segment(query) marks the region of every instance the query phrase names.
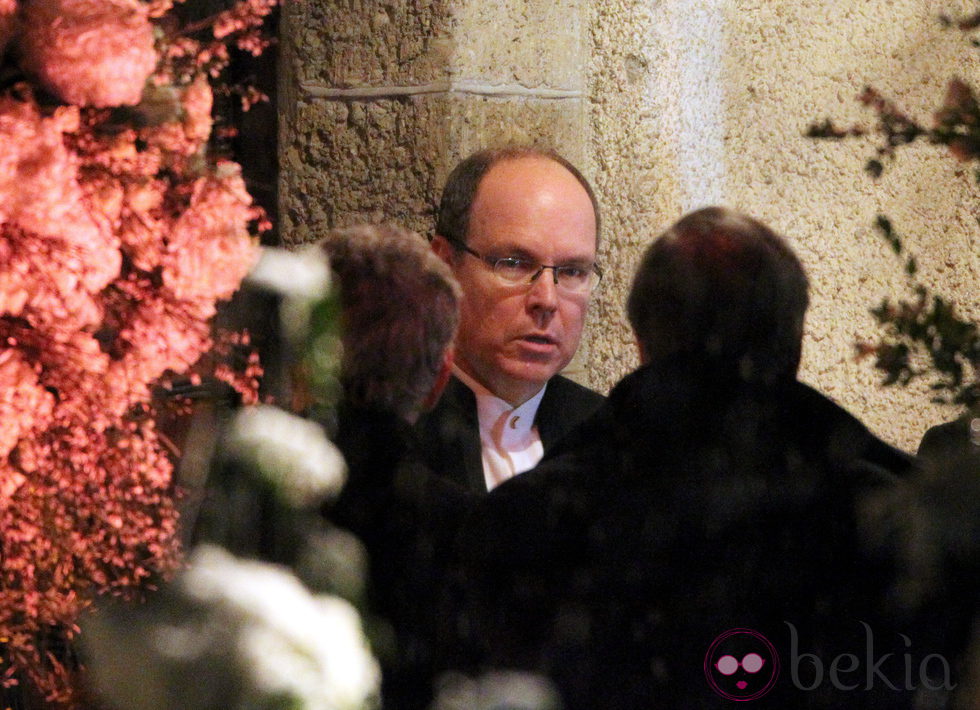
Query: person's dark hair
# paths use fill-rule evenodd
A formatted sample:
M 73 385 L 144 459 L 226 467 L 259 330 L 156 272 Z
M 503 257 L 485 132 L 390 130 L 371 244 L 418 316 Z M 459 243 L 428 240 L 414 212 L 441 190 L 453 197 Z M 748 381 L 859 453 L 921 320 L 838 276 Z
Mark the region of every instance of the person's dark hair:
M 332 231 L 318 243 L 327 255 L 337 280 L 341 309 L 341 340 L 343 348 L 340 377 L 345 399 L 350 404 L 394 413 L 408 420 L 417 413 L 431 390 L 439 373 L 445 351 L 453 339 L 458 322 L 459 288 L 449 268 L 433 251 L 420 235 L 393 225 L 359 225 Z
M 762 223 L 726 208 L 708 207 L 686 215 L 665 232 L 647 249 L 635 276 L 627 302 L 627 316 L 649 361 L 678 356 L 698 358 L 725 368 L 733 367 L 748 380 L 771 382 L 795 376 L 801 355 L 804 316 L 808 303 L 808 280 L 801 264 L 784 240 Z
M 480 182 L 493 166 L 503 161 L 537 157 L 554 161 L 569 171 L 584 188 L 592 204 L 596 225 L 596 245 L 598 249 L 600 230 L 600 210 L 594 191 L 586 178 L 573 164 L 553 150 L 530 146 L 508 146 L 506 147 L 485 149 L 472 154 L 459 163 L 451 172 L 445 184 L 438 209 L 435 233 L 451 241 L 466 244 L 471 211 Z

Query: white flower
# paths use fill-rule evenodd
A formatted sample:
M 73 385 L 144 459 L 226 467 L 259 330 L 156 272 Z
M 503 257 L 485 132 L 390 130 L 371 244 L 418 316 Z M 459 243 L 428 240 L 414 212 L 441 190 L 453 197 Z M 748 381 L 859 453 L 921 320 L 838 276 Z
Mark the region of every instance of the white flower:
M 295 251 L 269 247 L 263 248 L 259 259 L 247 277 L 246 283 L 281 296 L 280 318 L 286 341 L 292 343 L 301 343 L 309 331 L 313 307 L 330 293 L 331 273 L 327 257 L 323 249 L 314 244 Z
M 268 626 L 250 626 L 239 638 L 238 653 L 251 669 L 251 678 L 260 697 L 284 695 L 301 700 L 304 708 L 328 710 L 361 708 L 375 692 L 379 682 L 379 669 L 368 647 L 362 631 L 358 613 L 348 602 L 336 597 L 317 597 L 314 601 L 319 610 L 307 609 L 303 621 L 304 637 L 286 635 L 279 629 Z
M 89 671 L 98 691 L 114 706 L 137 710 L 192 710 L 221 707 L 231 710 L 279 707 L 301 708 L 305 710 L 370 710 L 377 707 L 381 672 L 363 633 L 357 611 L 348 602 L 330 596 L 313 596 L 288 569 L 259 561 L 238 559 L 219 547 L 204 545 L 193 551 L 188 568 L 150 604 L 96 616 L 87 623 L 81 637 L 86 647 Z
M 332 526 L 310 531 L 297 556 L 295 567 L 304 582 L 313 589 L 334 592 L 347 599 L 359 599 L 363 597 L 368 565 L 367 553 L 361 540 L 346 530 Z
M 238 626 L 236 650 L 258 697 L 286 695 L 298 700 L 305 710 L 352 710 L 364 707 L 376 695 L 380 680 L 380 671 L 363 634 L 358 613 L 349 603 L 336 597 L 314 596 L 286 569 L 260 562 L 239 560 L 217 547 L 203 546 L 192 555 L 191 565 L 180 583 L 190 596 L 213 608 L 215 613 Z
M 308 246 L 295 252 L 273 247 L 263 247 L 259 259 L 247 277 L 248 282 L 269 290 L 291 297 L 306 299 L 313 301 L 324 297 L 328 293 L 331 275 L 327 259 L 322 249 L 315 246 Z
M 235 417 L 224 440 L 226 453 L 233 459 L 253 468 L 257 474 L 272 483 L 285 501 L 296 507 L 311 507 L 338 494 L 346 479 L 346 467 L 342 455 L 333 443 L 328 440 L 322 428 L 315 423 L 270 405 L 259 405 L 243 409 Z

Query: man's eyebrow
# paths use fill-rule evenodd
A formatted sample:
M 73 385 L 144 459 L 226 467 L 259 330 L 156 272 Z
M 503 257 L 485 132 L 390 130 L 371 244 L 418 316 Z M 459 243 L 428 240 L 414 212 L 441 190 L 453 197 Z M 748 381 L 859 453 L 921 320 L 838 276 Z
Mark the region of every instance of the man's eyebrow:
M 505 243 L 488 250 L 488 255 L 499 257 L 512 257 L 532 261 L 538 263 L 543 263 L 543 261 L 523 247 Z M 579 255 L 557 261 L 555 265 L 564 266 L 570 266 L 589 267 L 595 263 L 595 258 L 585 255 Z
M 498 245 L 489 250 L 490 254 L 503 257 L 514 257 L 533 261 L 537 261 L 537 258 L 524 248 L 519 246 L 507 244 Z

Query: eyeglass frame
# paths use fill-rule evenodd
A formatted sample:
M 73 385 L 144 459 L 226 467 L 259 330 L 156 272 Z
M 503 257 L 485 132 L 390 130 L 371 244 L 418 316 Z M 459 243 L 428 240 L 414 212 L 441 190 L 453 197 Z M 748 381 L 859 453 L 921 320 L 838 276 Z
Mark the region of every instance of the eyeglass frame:
M 479 259 L 489 267 L 494 275 L 508 286 L 518 286 L 522 285 L 529 286 L 535 282 L 547 268 L 552 270 L 554 286 L 563 288 L 567 293 L 582 294 L 591 293 L 602 280 L 603 272 L 601 268 L 597 263 L 593 262 L 589 270 L 597 276 L 594 283 L 590 282 L 587 288 L 581 291 L 571 290 L 558 282 L 558 269 L 567 268 L 571 265 L 548 265 L 537 263 L 537 270 L 525 284 L 505 282 L 496 271 L 498 261 L 509 260 L 536 263 L 534 259 L 526 259 L 518 257 L 497 257 L 481 254 L 456 238 L 444 237 L 453 247 Z

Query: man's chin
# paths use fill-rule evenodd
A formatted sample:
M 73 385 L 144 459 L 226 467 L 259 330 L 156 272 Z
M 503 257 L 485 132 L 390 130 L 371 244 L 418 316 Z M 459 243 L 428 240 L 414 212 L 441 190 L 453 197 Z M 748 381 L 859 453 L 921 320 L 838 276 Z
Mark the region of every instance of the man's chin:
M 542 387 L 564 367 L 563 363 L 553 361 L 547 362 L 538 362 L 523 360 L 516 363 L 508 363 L 508 367 L 503 369 L 504 373 L 516 384 L 521 384 L 536 391 Z

